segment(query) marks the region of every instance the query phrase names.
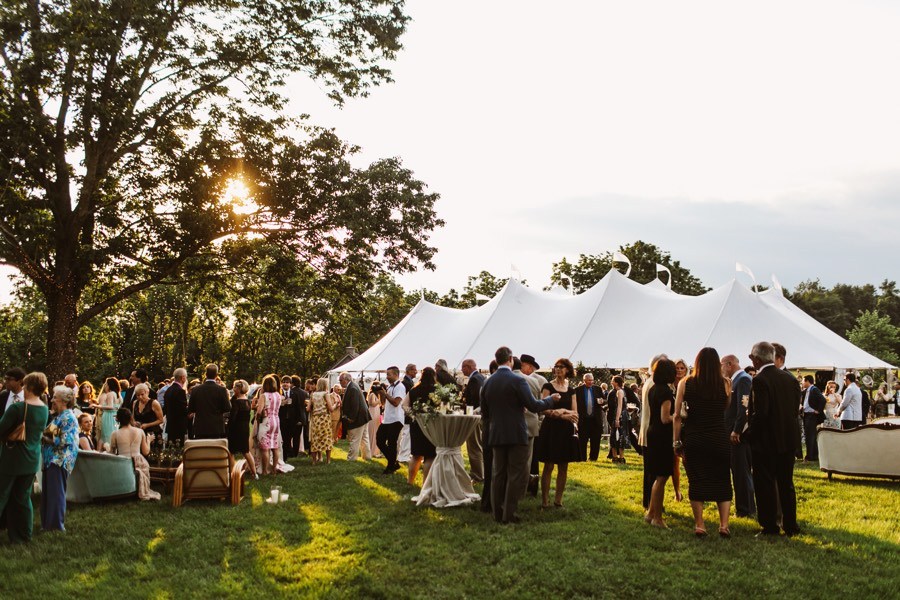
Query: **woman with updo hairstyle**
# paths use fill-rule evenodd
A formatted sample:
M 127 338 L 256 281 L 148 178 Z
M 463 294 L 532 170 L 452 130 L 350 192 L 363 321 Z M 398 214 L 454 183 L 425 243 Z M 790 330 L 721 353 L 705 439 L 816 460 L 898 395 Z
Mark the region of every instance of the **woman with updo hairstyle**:
M 0 443 L 0 512 L 6 511 L 8 536 L 12 543 L 23 543 L 31 541 L 33 526 L 32 484 L 40 467 L 42 432 L 48 420 L 49 410 L 41 398 L 48 388 L 47 378 L 42 372 L 32 372 L 23 378 L 23 401 L 11 403 L 0 418 L 0 439 L 5 439 L 24 422 L 24 441 Z
M 124 407 L 117 410 L 116 419 L 119 424 L 119 429 L 112 434 L 111 441 L 111 452 L 133 459 L 138 483 L 138 497 L 142 500 L 159 500 L 161 495 L 150 488 L 150 479 L 149 464 L 145 457 L 150 450 L 147 434 L 141 429 L 135 427 L 132 412 Z
M 554 379 L 543 386 L 541 392 L 542 399 L 559 393 L 559 399 L 554 402 L 552 410 L 543 411 L 544 419 L 541 425 L 539 436 L 535 441 L 534 451 L 538 461 L 544 463 L 541 480 L 542 508 L 549 508 L 549 489 L 554 468 L 558 467 L 555 493 L 554 506 L 562 508 L 562 499 L 567 480 L 568 463 L 581 461 L 581 457 L 577 426 L 578 417 L 575 390 L 570 381 L 575 375 L 574 367 L 567 358 L 560 358 L 554 363 L 553 371 L 555 375 Z
M 645 519 L 653 526 L 667 528 L 662 518 L 664 493 L 666 482 L 673 473 L 674 459 L 672 425 L 675 399 L 673 387 L 676 376 L 676 366 L 673 361 L 664 358 L 657 361 L 653 367 L 653 386 L 649 391 L 648 400 L 649 422 L 646 439 L 647 445 L 644 457 L 646 471 L 653 481 L 648 509 Z
M 248 398 L 249 386 L 247 381 L 240 379 L 233 382 L 231 405 L 231 410 L 228 422 L 228 430 L 227 435 L 229 450 L 233 455 L 240 453 L 244 457 L 246 466 L 255 479 L 259 478 L 252 452 L 250 450 L 250 430 L 251 404 Z

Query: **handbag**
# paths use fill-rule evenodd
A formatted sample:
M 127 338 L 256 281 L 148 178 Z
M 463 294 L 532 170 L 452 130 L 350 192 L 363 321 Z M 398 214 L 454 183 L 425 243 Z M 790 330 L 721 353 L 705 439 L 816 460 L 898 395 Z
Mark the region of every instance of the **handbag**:
M 12 430 L 7 436 L 5 441 L 8 443 L 13 442 L 25 442 L 26 438 L 26 428 L 25 424 L 27 417 L 27 402 L 24 402 L 25 406 L 24 410 L 22 423 Z

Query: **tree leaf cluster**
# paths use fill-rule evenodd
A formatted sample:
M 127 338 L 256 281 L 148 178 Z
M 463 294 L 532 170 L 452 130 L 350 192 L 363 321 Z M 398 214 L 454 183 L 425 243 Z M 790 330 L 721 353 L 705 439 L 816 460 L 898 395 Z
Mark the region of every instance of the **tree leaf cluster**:
M 682 295 L 700 295 L 710 290 L 677 260 L 672 260 L 670 253 L 660 249 L 656 245 L 638 240 L 631 244 L 620 246 L 619 251 L 631 261 L 630 279 L 642 284 L 648 283 L 657 278 L 656 264 L 662 264 L 670 269 L 672 280 L 672 290 Z M 613 260 L 614 252 L 609 251 L 599 254 L 581 254 L 576 262 L 571 262 L 565 257 L 552 265 L 551 284 L 579 294 L 589 289 L 602 279 L 612 268 L 616 268 Z M 626 268 L 623 264 L 617 268 Z

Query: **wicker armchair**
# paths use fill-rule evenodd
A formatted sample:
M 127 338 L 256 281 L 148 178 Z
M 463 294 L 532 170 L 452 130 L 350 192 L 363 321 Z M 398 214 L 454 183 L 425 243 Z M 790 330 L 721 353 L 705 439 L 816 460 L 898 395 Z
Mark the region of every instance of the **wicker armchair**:
M 173 506 L 177 507 L 189 499 L 208 499 L 212 498 L 229 499 L 233 505 L 239 504 L 243 496 L 243 483 L 244 459 L 235 463 L 228 449 L 227 440 L 222 439 L 212 440 L 190 440 L 185 442 L 182 462 L 176 471 L 173 493 Z

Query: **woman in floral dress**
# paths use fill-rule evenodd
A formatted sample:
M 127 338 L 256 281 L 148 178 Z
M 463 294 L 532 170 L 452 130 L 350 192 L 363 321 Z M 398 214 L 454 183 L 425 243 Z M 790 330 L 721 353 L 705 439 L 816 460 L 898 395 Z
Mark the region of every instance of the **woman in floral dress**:
M 257 419 L 260 423 L 259 434 L 259 446 L 262 456 L 262 474 L 269 472 L 275 475 L 280 458 L 281 436 L 279 414 L 282 398 L 278 381 L 275 375 L 267 375 L 263 381 L 257 404 Z
M 316 390 L 311 397 L 310 456 L 314 465 L 320 462 L 324 453 L 326 463 L 329 463 L 334 440 L 331 418 L 331 414 L 335 406 L 333 395 L 328 388 L 328 379 L 322 378 L 317 380 Z

